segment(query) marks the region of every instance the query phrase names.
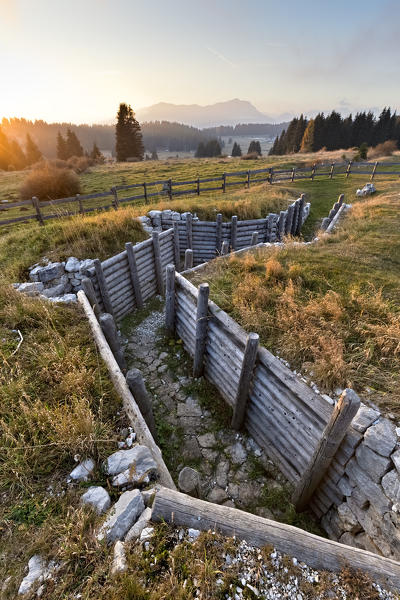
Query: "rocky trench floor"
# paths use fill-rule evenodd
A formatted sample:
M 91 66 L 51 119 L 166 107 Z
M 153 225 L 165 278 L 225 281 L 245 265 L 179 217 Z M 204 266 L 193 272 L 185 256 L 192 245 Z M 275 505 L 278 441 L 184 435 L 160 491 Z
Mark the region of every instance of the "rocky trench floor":
M 163 338 L 162 330 L 164 322 L 163 308 L 159 307 L 138 324 L 123 327 L 125 354 L 129 368 L 140 368 L 148 391 L 151 395 L 158 434 L 158 441 L 171 474 L 177 483 L 180 469 L 188 465 L 199 471 L 201 482 L 201 498 L 215 503 L 244 509 L 264 517 L 283 520 L 290 507 L 290 488 L 287 481 L 252 438 L 243 433 L 238 433 L 229 427 L 231 412 L 214 387 L 201 379 L 191 377 L 191 362 L 181 343 Z

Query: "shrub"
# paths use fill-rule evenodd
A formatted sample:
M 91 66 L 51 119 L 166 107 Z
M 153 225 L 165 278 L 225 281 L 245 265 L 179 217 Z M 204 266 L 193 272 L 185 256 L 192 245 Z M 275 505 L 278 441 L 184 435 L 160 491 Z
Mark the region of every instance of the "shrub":
M 252 152 L 242 156 L 241 159 L 244 160 L 254 160 L 259 158 L 259 154 L 256 152 Z
M 370 148 L 368 152 L 368 158 L 376 158 L 384 156 L 391 156 L 397 149 L 397 144 L 395 140 L 388 140 L 372 148 Z
M 86 170 L 96 162 L 94 160 L 88 157 L 84 156 L 73 156 L 68 159 L 67 164 L 68 167 L 73 169 L 77 174 L 82 173 L 86 171 Z
M 72 196 L 81 192 L 79 178 L 71 169 L 65 168 L 59 168 L 47 163 L 47 164 L 31 171 L 24 181 L 20 190 L 20 195 L 22 199 L 29 199 L 35 196 L 40 200 L 50 200 Z

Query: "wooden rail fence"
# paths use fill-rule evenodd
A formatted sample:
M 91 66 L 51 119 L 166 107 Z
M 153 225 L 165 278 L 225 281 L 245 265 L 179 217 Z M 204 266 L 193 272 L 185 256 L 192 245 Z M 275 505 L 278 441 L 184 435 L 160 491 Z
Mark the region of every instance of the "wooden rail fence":
M 227 172 L 217 176 L 205 178 L 200 178 L 184 181 L 175 181 L 169 179 L 115 186 L 108 191 L 39 202 L 37 198 L 18 202 L 0 202 L 0 212 L 12 212 L 18 209 L 27 214 L 0 219 L 0 227 L 35 220 L 43 225 L 47 220 L 104 210 L 113 209 L 117 210 L 126 203 L 148 203 L 151 199 L 168 197 L 173 198 L 189 194 L 199 195 L 206 192 L 219 191 L 225 193 L 230 187 L 241 186 L 249 187 L 253 184 L 267 182 L 271 184 L 286 181 L 294 181 L 308 179 L 313 180 L 318 177 L 326 177 L 330 179 L 339 174 L 343 175 L 347 178 L 351 175 L 367 175 L 372 180 L 376 177 L 383 175 L 388 176 L 400 176 L 400 163 L 390 162 L 350 162 L 315 165 L 308 167 L 294 167 L 287 169 L 268 168 Z M 131 191 L 140 191 L 140 193 L 129 195 L 124 195 Z M 55 208 L 55 212 L 46 212 Z M 102 202 L 107 197 L 107 203 Z

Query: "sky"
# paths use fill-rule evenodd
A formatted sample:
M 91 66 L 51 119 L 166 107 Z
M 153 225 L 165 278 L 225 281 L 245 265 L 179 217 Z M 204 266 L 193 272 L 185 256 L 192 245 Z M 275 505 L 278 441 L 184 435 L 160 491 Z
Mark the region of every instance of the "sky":
M 258 109 L 275 120 L 302 112 L 310 116 L 319 111 L 339 110 L 343 114 L 369 108 L 377 112 L 384 106 L 400 109 L 400 0 L 390 0 L 280 1 L 260 0 L 98 0 L 0 0 L 0 118 L 14 116 L 53 121 L 69 121 L 78 123 L 109 122 L 114 118 L 120 102 L 127 102 L 135 109 L 160 102 L 208 104 L 238 98 L 252 102 Z

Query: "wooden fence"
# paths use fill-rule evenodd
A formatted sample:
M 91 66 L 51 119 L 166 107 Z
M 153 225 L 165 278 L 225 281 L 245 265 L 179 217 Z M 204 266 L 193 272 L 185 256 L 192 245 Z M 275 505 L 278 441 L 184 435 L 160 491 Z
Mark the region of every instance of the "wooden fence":
M 348 162 L 314 165 L 310 167 L 295 167 L 288 169 L 279 169 L 269 168 L 229 172 L 213 177 L 183 181 L 174 181 L 170 179 L 116 186 L 105 192 L 82 195 L 41 202 L 36 198 L 19 202 L 0 202 L 0 212 L 7 212 L 13 215 L 0 220 L 0 226 L 4 226 L 36 220 L 43 225 L 47 220 L 102 210 L 116 209 L 127 203 L 148 203 L 152 199 L 169 197 L 170 199 L 184 195 L 199 195 L 206 192 L 215 191 L 225 192 L 232 187 L 239 186 L 251 187 L 250 185 L 265 182 L 274 183 L 309 179 L 313 180 L 318 177 L 327 177 L 331 179 L 337 175 L 368 175 L 371 180 L 378 176 L 400 176 L 400 163 L 389 162 L 375 163 L 365 162 L 356 163 Z M 130 191 L 140 191 L 140 193 L 129 195 Z M 16 216 L 20 210 L 26 214 Z M 104 198 L 109 199 L 105 204 Z

